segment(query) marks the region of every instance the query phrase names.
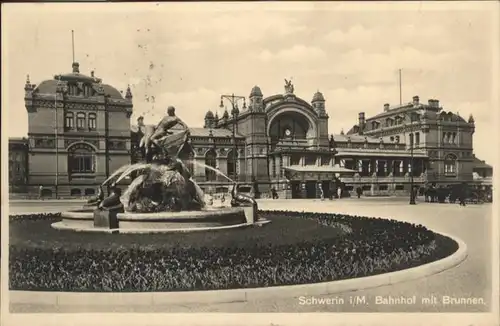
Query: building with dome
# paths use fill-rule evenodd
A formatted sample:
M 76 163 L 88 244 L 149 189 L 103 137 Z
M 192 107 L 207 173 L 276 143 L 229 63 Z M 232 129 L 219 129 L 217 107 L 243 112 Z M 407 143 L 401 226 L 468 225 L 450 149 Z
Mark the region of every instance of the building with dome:
M 472 116 L 467 120 L 442 108 L 437 100 L 431 99 L 424 105 L 416 95 L 409 103 L 392 106 L 386 103 L 379 114 L 368 118 L 360 111 L 356 124 L 346 133 L 331 134 L 328 128 L 327 102 L 321 92 L 313 93 L 310 101 L 295 96 L 293 85 L 288 80 L 283 93 L 265 96 L 258 86 L 252 88 L 248 97 L 229 95 L 221 96 L 222 115 L 215 110 L 207 110 L 202 128 L 190 128 L 190 141 L 179 150 L 180 158 L 185 161 L 194 178 L 204 191 L 211 193 L 228 191 L 232 184 L 225 176 L 240 183 L 243 190 L 265 198 L 273 187 L 281 198 L 312 198 L 327 197 L 341 189 L 345 194 L 361 188 L 364 195 L 408 195 L 412 183 L 419 188 L 431 184 L 446 186 L 464 182 L 491 187 L 492 167 L 474 157 L 473 148 L 474 120 Z M 49 195 L 70 196 L 88 195 L 114 171 L 124 165 L 142 160 L 138 146 L 142 135 L 141 128 L 129 125 L 132 108 L 132 94 L 128 88 L 124 96 L 112 86 L 106 85 L 92 73 L 90 77 L 80 74 L 78 64 L 74 63 L 72 73 L 55 77 L 36 86 L 27 81 L 25 99 L 29 117 L 28 139 L 12 141 L 12 151 L 16 151 L 21 173 L 13 172 L 10 182 L 36 193 L 41 184 Z M 223 105 L 222 99 L 229 99 L 229 109 Z M 183 112 L 180 107 L 177 112 L 182 120 Z
M 96 186 L 101 183 L 115 170 L 121 166 L 130 162 L 130 117 L 132 113 L 132 95 L 129 88 L 124 95 L 111 85 L 105 84 L 91 72 L 89 76 L 80 73 L 79 64 L 74 62 L 71 73 L 57 75 L 36 85 L 31 83 L 28 75 L 25 86 L 25 105 L 28 113 L 27 166 L 26 188 L 29 193 L 38 193 L 41 185 L 45 196 L 50 197 L 80 196 L 94 194 Z
M 418 95 L 414 97 L 412 102 L 396 106 L 384 105 L 381 113 L 372 117 L 366 117 L 364 112 L 359 112 L 358 121 L 347 133 L 329 134 L 325 98 L 319 91 L 314 94 L 310 102 L 295 96 L 292 84 L 285 85 L 285 93 L 265 97 L 258 86 L 253 87 L 248 98 L 248 108 L 245 101 L 241 108 L 237 105 L 223 112 L 222 117 L 210 110 L 205 114 L 204 128 L 191 128 L 191 142 L 181 150 L 181 157 L 195 163 L 189 166 L 196 180 L 205 191 L 223 191 L 231 184 L 224 177 L 216 174 L 210 167 L 216 168 L 233 179 L 247 185 L 248 189 L 268 195 L 271 188 L 276 189 L 281 198 L 317 198 L 322 195 L 327 196 L 341 188 L 347 193 L 361 187 L 366 195 L 408 195 L 412 181 L 417 188 L 430 184 L 445 186 L 464 182 L 473 183 L 473 172 L 476 162 L 473 155 L 472 139 L 475 127 L 472 115 L 467 121 L 458 115 L 444 110 L 439 105 L 439 100 L 430 99 L 427 104 L 420 103 Z

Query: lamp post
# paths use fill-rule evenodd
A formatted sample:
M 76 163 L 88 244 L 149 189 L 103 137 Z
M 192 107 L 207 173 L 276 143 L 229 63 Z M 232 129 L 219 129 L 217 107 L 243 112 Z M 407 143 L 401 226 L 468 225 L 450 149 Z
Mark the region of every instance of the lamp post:
M 233 145 L 233 165 L 234 163 L 233 169 L 235 179 L 237 182 L 238 176 L 236 169 L 236 160 L 240 158 L 237 155 L 236 132 L 237 120 L 239 113 L 238 105 L 238 101 L 243 100 L 243 109 L 246 109 L 246 104 L 245 97 L 232 94 L 230 95 L 221 95 L 220 108 L 224 108 L 224 99 L 228 100 L 231 104 L 232 108 L 231 112 L 233 125 L 232 131 Z
M 54 109 L 55 107 L 54 113 L 55 117 L 54 118 L 55 125 L 54 130 L 55 154 L 55 171 L 56 169 L 55 178 L 55 198 L 58 199 L 59 195 L 59 148 L 58 144 L 59 140 L 59 130 L 58 107 L 58 102 L 57 98 L 59 94 L 63 94 L 64 91 L 60 76 L 58 76 L 57 81 L 56 90 L 54 100 Z
M 410 140 L 410 160 L 411 164 L 410 175 L 410 199 L 409 203 L 410 205 L 414 205 L 416 204 L 414 190 L 414 153 L 413 151 L 415 139 L 414 138 L 414 134 L 409 134 L 411 135 Z M 411 115 L 412 114 L 406 113 L 403 114 L 410 119 L 410 124 L 412 124 L 413 123 Z

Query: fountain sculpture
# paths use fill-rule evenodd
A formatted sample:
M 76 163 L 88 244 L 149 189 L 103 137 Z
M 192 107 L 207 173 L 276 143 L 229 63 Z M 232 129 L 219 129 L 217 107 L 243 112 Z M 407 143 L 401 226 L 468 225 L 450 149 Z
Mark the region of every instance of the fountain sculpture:
M 258 203 L 252 198 L 238 192 L 238 185 L 234 182 L 232 193 L 231 208 L 213 208 L 206 204 L 204 193 L 194 180 L 184 162 L 177 157 L 183 146 L 189 146 L 189 128 L 176 116 L 174 107 L 169 107 L 166 115 L 157 126 L 138 125 L 142 137 L 138 145 L 142 153 L 143 162 L 124 166 L 115 171 L 99 188 L 98 195 L 90 199 L 82 209 L 62 213 L 63 221 L 52 224 L 54 228 L 115 232 L 162 232 L 202 230 L 268 223 L 257 218 Z M 118 184 L 127 177 L 131 177 L 132 180 L 123 194 Z M 108 187 L 109 196 L 104 199 L 103 187 Z M 170 130 L 177 124 L 183 126 L 182 130 Z M 220 171 L 213 169 L 219 174 L 232 181 Z

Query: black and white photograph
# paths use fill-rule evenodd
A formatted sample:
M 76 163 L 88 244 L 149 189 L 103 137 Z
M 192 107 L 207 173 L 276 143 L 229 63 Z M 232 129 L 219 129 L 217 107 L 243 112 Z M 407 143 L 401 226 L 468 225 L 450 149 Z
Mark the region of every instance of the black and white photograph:
M 2 325 L 11 325 L 286 325 L 499 325 L 499 292 L 498 179 L 494 173 L 499 159 L 499 2 L 242 2 L 20 3 L 2 5 Z

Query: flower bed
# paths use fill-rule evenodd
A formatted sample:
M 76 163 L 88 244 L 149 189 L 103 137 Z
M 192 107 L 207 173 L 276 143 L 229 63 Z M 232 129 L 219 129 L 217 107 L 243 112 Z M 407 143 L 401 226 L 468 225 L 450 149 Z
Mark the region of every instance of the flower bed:
M 455 252 L 459 246 L 452 240 L 434 233 L 422 226 L 390 220 L 335 214 L 324 214 L 292 212 L 268 212 L 262 211 L 258 214 L 273 221 L 267 226 L 234 230 L 183 234 L 117 235 L 81 233 L 55 230 L 50 227 L 51 223 L 60 219 L 54 214 L 17 217 L 10 216 L 10 289 L 15 290 L 72 291 L 186 291 L 261 287 L 322 282 L 379 274 L 413 267 L 443 258 Z

